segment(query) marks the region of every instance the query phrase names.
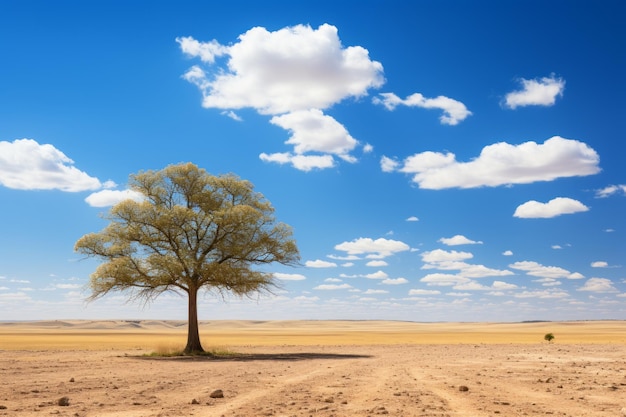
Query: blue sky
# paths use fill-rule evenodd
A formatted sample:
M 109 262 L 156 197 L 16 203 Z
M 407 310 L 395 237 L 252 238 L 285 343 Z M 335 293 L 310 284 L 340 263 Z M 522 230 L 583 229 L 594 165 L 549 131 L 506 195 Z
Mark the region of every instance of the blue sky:
M 421 321 L 485 321 L 626 319 L 626 197 L 625 140 L 626 4 L 621 1 L 423 1 L 295 2 L 11 1 L 0 2 L 0 287 L 0 320 L 59 318 L 186 318 L 186 300 L 169 293 L 147 306 L 126 303 L 124 293 L 86 304 L 84 287 L 97 264 L 72 252 L 77 238 L 106 226 L 101 216 L 118 199 L 132 197 L 125 188 L 129 174 L 189 160 L 213 174 L 234 173 L 252 183 L 275 206 L 277 219 L 292 226 L 302 257 L 302 267 L 271 267 L 283 288 L 274 295 L 247 300 L 202 296 L 199 311 L 201 319 L 391 319 Z

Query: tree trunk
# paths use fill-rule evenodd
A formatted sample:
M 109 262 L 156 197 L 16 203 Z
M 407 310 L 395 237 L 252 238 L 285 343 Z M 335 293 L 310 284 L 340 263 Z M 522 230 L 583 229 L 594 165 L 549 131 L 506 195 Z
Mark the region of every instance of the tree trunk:
M 190 288 L 188 294 L 188 335 L 187 344 L 183 352 L 187 354 L 200 352 L 204 352 L 201 344 L 198 326 L 197 303 L 198 290 L 194 288 Z

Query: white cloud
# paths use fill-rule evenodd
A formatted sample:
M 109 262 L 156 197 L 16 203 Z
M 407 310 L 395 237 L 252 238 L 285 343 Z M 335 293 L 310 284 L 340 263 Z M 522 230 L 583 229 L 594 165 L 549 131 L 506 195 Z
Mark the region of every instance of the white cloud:
M 601 198 L 605 198 L 612 195 L 620 193 L 621 194 L 626 196 L 626 185 L 622 184 L 620 185 L 611 185 L 604 188 L 596 191 L 596 197 Z
M 436 250 L 424 252 L 421 255 L 423 262 L 430 264 L 434 263 L 449 262 L 460 261 L 473 258 L 473 254 L 469 253 L 470 252 L 447 251 L 440 249 L 436 249 Z
M 458 276 L 465 278 L 480 278 L 494 276 L 504 276 L 513 275 L 512 271 L 489 268 L 483 265 L 473 264 L 467 264 L 464 260 L 473 258 L 472 254 L 468 252 L 446 251 L 439 249 L 422 253 L 422 259 L 425 263 L 421 269 L 434 269 L 447 271 L 454 270 L 459 270 Z
M 437 295 L 442 293 L 438 290 L 434 290 L 416 289 L 412 289 L 408 292 L 410 296 L 415 295 Z
M 501 142 L 484 147 L 479 156 L 468 162 L 457 162 L 454 154 L 427 151 L 408 157 L 400 164 L 386 157 L 381 158 L 381 167 L 388 172 L 394 170 L 413 175 L 413 181 L 423 189 L 472 188 L 487 186 L 491 187 L 514 184 L 525 184 L 541 181 L 550 181 L 560 178 L 595 174 L 599 172 L 599 157 L 595 150 L 582 142 L 555 136 L 541 144 L 531 141 L 516 145 Z
M 85 200 L 91 207 L 107 207 L 112 206 L 122 201 L 129 199 L 139 202 L 144 201 L 144 197 L 141 193 L 127 189 L 125 190 L 103 190 L 90 194 Z
M 484 242 L 480 241 L 473 241 L 462 235 L 456 235 L 450 238 L 442 238 L 438 240 L 440 242 L 446 245 L 451 246 L 461 245 L 474 244 L 481 244 Z
M 359 46 L 343 47 L 339 38 L 337 28 L 328 24 L 323 24 L 316 29 L 303 25 L 288 27 L 272 32 L 262 27 L 256 27 L 239 36 L 237 43 L 224 47 L 215 40 L 207 43 L 198 42 L 196 47 L 186 47 L 180 40 L 185 39 L 186 45 L 196 45 L 193 38 L 178 38 L 182 49 L 187 55 L 199 57 L 206 63 L 212 64 L 215 56 L 222 55 L 227 57 L 227 64 L 213 70 L 213 79 L 206 78 L 194 82 L 201 90 L 204 97 L 203 106 L 207 108 L 236 109 L 246 107 L 253 107 L 263 114 L 278 114 L 313 108 L 325 109 L 349 97 L 360 97 L 366 95 L 368 89 L 380 87 L 384 82 L 382 64 L 370 60 L 367 50 Z
M 293 112 L 273 117 L 269 122 L 291 132 L 291 136 L 285 143 L 294 146 L 294 155 L 290 155 L 289 161 L 296 166 L 292 158 L 303 155 L 309 152 L 317 152 L 326 154 L 326 156 L 335 155 L 348 162 L 356 162 L 355 158 L 349 154 L 354 149 L 358 143 L 339 122 L 330 116 L 324 114 L 320 109 L 308 109 Z M 264 155 L 263 160 L 268 160 Z M 316 155 L 305 155 L 309 157 Z
M 202 62 L 213 63 L 216 57 L 222 56 L 228 53 L 228 47 L 222 46 L 215 40 L 208 42 L 200 42 L 191 37 L 179 37 L 175 39 L 180 45 L 182 51 L 187 55 L 193 57 L 199 57 Z
M 240 122 L 244 120 L 237 114 L 231 110 L 227 110 L 229 111 L 223 111 L 219 114 L 225 115 L 230 118 L 234 120 Z
M 419 218 L 415 216 L 411 216 L 406 219 L 407 222 L 415 222 L 419 221 Z
M 407 279 L 401 277 L 394 279 L 388 278 L 381 281 L 381 284 L 390 285 L 398 285 L 405 284 L 409 282 Z
M 546 106 L 550 106 L 554 105 L 557 96 L 562 96 L 565 86 L 564 79 L 552 77 L 544 77 L 540 79 L 520 79 L 522 86 L 521 90 L 508 93 L 505 98 L 505 106 L 511 109 L 519 107 L 534 105 Z
M 27 302 L 32 301 L 31 297 L 24 292 L 16 292 L 12 293 L 0 293 L 0 301 L 4 303 L 6 303 Z
M 579 201 L 569 198 L 561 197 L 557 197 L 546 203 L 542 203 L 537 201 L 532 200 L 522 204 L 517 207 L 513 215 L 514 217 L 523 218 L 551 218 L 565 214 L 571 214 L 588 211 L 590 209 Z
M 55 287 L 59 289 L 76 289 L 84 287 L 80 284 L 56 284 Z
M 364 275 L 365 278 L 372 279 L 387 279 L 388 277 L 388 276 L 384 271 L 380 271 L 380 270 L 374 273 Z
M 369 289 L 362 293 L 367 295 L 376 294 L 387 294 L 390 292 L 386 290 L 381 290 Z
M 512 256 L 513 254 L 514 253 L 510 250 L 507 250 L 503 252 L 502 255 L 505 256 Z
M 371 267 L 381 267 L 388 266 L 388 264 L 386 261 L 380 260 L 373 260 L 366 263 L 366 266 Z
M 13 189 L 30 190 L 59 190 L 69 192 L 75 192 L 99 189 L 104 185 L 98 180 L 73 166 L 74 162 L 62 152 L 49 144 L 41 144 L 31 139 L 19 139 L 12 142 L 0 141 L 0 185 Z
M 392 93 L 381 93 L 379 97 L 375 97 L 372 101 L 376 104 L 382 104 L 389 110 L 394 110 L 397 106 L 402 105 L 412 107 L 418 107 L 428 109 L 441 109 L 444 113 L 439 119 L 442 124 L 455 125 L 462 121 L 472 114 L 462 102 L 443 96 L 439 96 L 435 98 L 425 98 L 421 93 L 415 93 L 403 99 Z
M 323 169 L 330 168 L 335 166 L 335 161 L 332 155 L 296 155 L 289 153 L 276 153 L 272 154 L 260 153 L 259 158 L 265 162 L 272 162 L 282 164 L 290 164 L 296 169 L 307 172 L 313 169 Z
M 575 279 L 581 279 L 585 277 L 578 272 L 573 273 L 561 267 L 549 266 L 545 266 L 533 261 L 520 261 L 509 265 L 510 268 L 526 271 L 527 275 L 545 278 L 560 279 L 558 278 Z
M 354 288 L 348 284 L 343 283 L 345 284 L 325 284 L 319 285 L 313 288 L 315 290 L 336 290 L 349 289 Z
M 320 260 L 317 260 L 313 261 L 306 261 L 305 264 L 306 267 L 315 268 L 328 268 L 335 267 L 338 265 L 336 264 L 337 263 Z
M 494 281 L 492 285 L 492 289 L 501 290 L 508 290 L 517 289 L 518 287 L 517 285 L 500 281 Z
M 544 290 L 523 291 L 514 295 L 514 297 L 519 298 L 528 298 L 551 299 L 556 299 L 565 298 L 569 297 L 569 293 L 565 291 L 554 289 L 547 289 Z
M 612 281 L 608 279 L 604 278 L 591 278 L 586 281 L 584 285 L 577 290 L 582 291 L 600 293 L 618 292 L 616 288 L 613 285 Z
M 470 282 L 470 279 L 458 275 L 452 274 L 435 273 L 433 274 L 429 274 L 420 279 L 420 282 L 423 282 L 430 286 L 454 286 Z
M 293 300 L 300 301 L 304 301 L 308 302 L 315 301 L 319 301 L 320 299 L 319 297 L 315 296 L 298 296 L 293 298 L 295 299 Z
M 370 60 L 368 50 L 359 46 L 343 47 L 336 27 L 324 23 L 316 29 L 303 25 L 288 27 L 271 32 L 262 27 L 256 27 L 239 36 L 237 42 L 228 46 L 221 45 L 218 41 L 200 42 L 190 37 L 176 38 L 182 50 L 188 56 L 200 58 L 204 66 L 193 66 L 185 73 L 184 78 L 199 88 L 203 96 L 202 105 L 206 108 L 216 108 L 225 110 L 228 116 L 239 120 L 232 110 L 251 107 L 261 114 L 273 115 L 271 122 L 291 132 L 292 136 L 286 143 L 294 146 L 294 153 L 261 154 L 260 158 L 265 162 L 289 163 L 296 169 L 305 171 L 334 167 L 333 154 L 348 162 L 355 162 L 356 158 L 349 154 L 359 143 L 348 134 L 344 126 L 322 111 L 347 98 L 367 96 L 369 88 L 378 88 L 384 84 L 383 67 L 379 62 Z M 362 151 L 370 153 L 374 147 L 366 144 Z M 324 155 L 308 155 L 307 152 L 320 152 Z M 215 57 L 225 57 L 220 62 Z
M 598 268 L 606 268 L 608 267 L 608 263 L 604 261 L 595 261 L 591 263 L 591 267 Z
M 380 161 L 381 169 L 384 172 L 392 172 L 396 171 L 401 164 L 397 161 L 391 158 L 384 156 L 383 156 Z
M 352 241 L 341 243 L 335 246 L 336 250 L 347 252 L 350 255 L 365 255 L 369 258 L 378 259 L 390 256 L 397 253 L 409 250 L 410 248 L 406 243 L 394 240 L 381 238 L 374 240 L 370 238 L 359 238 Z
M 276 272 L 272 275 L 276 278 L 285 281 L 299 281 L 307 279 L 304 275 L 300 274 L 296 274 L 280 273 Z
M 518 287 L 517 285 L 508 283 L 501 281 L 494 281 L 491 286 L 484 285 L 479 283 L 475 281 L 469 281 L 467 282 L 458 284 L 453 287 L 455 290 L 470 291 L 495 291 L 498 293 L 493 293 L 490 295 L 503 295 L 502 291 L 517 289 Z
M 323 281 L 326 282 L 332 282 L 337 283 L 342 282 L 342 280 L 337 278 L 327 278 Z

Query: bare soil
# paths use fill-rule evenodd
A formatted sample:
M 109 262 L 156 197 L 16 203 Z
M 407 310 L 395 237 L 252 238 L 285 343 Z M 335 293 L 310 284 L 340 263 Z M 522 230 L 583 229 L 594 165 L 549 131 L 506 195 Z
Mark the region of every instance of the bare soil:
M 238 355 L 218 359 L 203 357 L 147 357 L 145 349 L 91 349 L 0 350 L 0 416 L 227 416 L 395 416 L 566 416 L 575 417 L 626 416 L 626 343 L 571 343 L 528 343 L 334 344 L 259 346 L 230 346 Z M 213 398 L 216 390 L 222 390 L 223 398 Z

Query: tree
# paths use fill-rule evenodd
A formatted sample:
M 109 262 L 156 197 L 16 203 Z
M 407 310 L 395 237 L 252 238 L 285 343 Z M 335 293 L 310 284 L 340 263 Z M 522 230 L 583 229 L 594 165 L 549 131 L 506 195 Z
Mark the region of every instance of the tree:
M 254 266 L 276 263 L 293 266 L 299 262 L 299 253 L 290 226 L 275 221 L 273 207 L 261 194 L 254 191 L 252 184 L 233 175 L 214 176 L 190 163 L 169 166 L 159 171 L 144 171 L 130 176 L 129 187 L 144 197 L 140 202 L 128 199 L 113 206 L 105 217 L 110 222 L 101 232 L 86 234 L 75 243 L 75 251 L 104 261 L 91 275 L 89 284 L 91 301 L 114 291 L 129 291 L 129 300 L 139 299 L 149 302 L 164 292 L 171 291 L 186 295 L 188 299 L 188 336 L 184 353 L 203 352 L 198 327 L 197 298 L 199 291 L 206 290 L 217 295 L 234 294 L 241 297 L 270 290 L 277 286 L 272 274 L 253 269 Z
M 545 340 L 549 343 L 553 342 L 552 341 L 555 337 L 553 333 L 547 333 L 546 335 L 545 333 L 544 340 Z

